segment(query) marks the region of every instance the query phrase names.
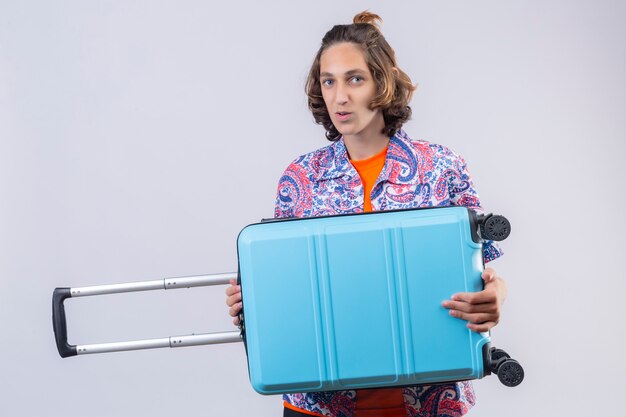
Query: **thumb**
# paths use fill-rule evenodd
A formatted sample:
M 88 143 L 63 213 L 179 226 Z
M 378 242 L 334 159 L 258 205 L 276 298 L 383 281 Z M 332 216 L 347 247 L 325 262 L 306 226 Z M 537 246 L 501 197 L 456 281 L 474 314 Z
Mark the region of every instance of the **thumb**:
M 497 277 L 496 272 L 493 268 L 489 267 L 486 267 L 481 276 L 485 283 L 488 283 L 493 281 Z

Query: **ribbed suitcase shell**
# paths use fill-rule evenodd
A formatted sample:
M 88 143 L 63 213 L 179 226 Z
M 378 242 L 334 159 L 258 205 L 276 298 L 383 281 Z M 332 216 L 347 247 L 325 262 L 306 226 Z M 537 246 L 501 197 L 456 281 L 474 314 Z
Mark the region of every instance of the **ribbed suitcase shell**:
M 244 318 L 250 379 L 254 389 L 261 394 L 334 390 L 426 384 L 484 377 L 482 348 L 489 340 L 489 334 L 470 331 L 463 320 L 452 318 L 440 303 L 456 292 L 479 291 L 483 288 L 481 276 L 483 270 L 482 245 L 472 239 L 469 208 L 461 207 L 446 207 L 288 220 L 253 224 L 243 229 L 238 238 L 238 252 L 244 310 L 254 312 Z

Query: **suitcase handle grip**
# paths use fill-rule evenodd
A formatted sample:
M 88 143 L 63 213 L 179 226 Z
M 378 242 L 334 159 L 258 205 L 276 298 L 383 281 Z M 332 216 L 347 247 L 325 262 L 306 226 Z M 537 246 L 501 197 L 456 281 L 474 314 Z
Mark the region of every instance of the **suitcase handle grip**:
M 67 329 L 64 305 L 64 300 L 71 297 L 71 289 L 66 287 L 56 287 L 53 293 L 52 305 L 53 319 L 53 327 L 58 351 L 61 357 L 63 358 L 77 355 L 77 349 L 76 345 L 70 345 L 67 340 Z

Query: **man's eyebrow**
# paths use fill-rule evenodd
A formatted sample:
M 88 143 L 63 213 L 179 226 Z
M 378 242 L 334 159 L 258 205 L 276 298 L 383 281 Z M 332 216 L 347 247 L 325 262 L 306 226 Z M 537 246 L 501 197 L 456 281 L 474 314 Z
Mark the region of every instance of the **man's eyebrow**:
M 344 74 L 347 76 L 350 76 L 358 74 L 358 75 L 362 75 L 366 73 L 366 71 L 359 69 L 353 69 L 348 71 Z M 335 76 L 331 73 L 327 72 L 322 72 L 321 74 L 320 72 L 320 77 L 331 77 Z

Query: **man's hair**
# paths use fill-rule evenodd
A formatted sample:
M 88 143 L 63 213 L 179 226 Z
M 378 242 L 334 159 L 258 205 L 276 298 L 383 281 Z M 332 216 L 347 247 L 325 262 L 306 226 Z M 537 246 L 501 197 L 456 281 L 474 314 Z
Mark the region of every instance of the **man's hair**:
M 365 60 L 376 84 L 377 93 L 370 105 L 370 109 L 381 108 L 385 125 L 382 133 L 390 137 L 394 135 L 411 116 L 411 109 L 408 104 L 416 87 L 411 82 L 409 76 L 398 67 L 394 51 L 381 33 L 376 22 L 383 20 L 377 15 L 365 11 L 356 15 L 353 20 L 353 24 L 345 25 L 337 25 L 327 32 L 322 40 L 322 44 L 315 57 L 306 82 L 305 91 L 308 97 L 308 105 L 317 124 L 321 124 L 326 130 L 326 138 L 331 141 L 336 141 L 342 136 L 332 122 L 322 95 L 320 80 L 320 61 L 322 53 L 328 48 L 336 44 L 346 42 L 355 44 L 363 51 Z

